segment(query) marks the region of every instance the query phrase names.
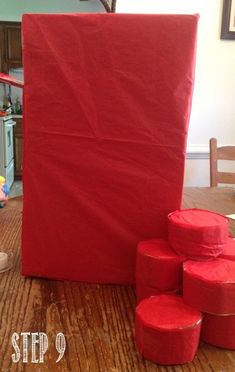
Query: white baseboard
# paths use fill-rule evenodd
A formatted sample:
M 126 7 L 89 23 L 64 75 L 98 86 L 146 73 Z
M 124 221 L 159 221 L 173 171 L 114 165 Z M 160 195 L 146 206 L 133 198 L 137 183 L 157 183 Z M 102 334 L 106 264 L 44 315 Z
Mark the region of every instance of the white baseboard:
M 187 147 L 186 158 L 187 159 L 209 159 L 209 145 L 190 145 Z

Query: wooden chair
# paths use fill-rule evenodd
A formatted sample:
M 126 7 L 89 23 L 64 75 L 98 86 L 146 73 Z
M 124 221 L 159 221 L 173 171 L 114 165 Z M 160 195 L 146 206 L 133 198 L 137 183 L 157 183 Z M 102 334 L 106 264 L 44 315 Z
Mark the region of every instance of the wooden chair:
M 217 186 L 219 182 L 220 183 L 227 184 L 235 184 L 235 173 L 218 171 L 218 160 L 234 160 L 235 162 L 235 146 L 229 146 L 217 147 L 217 141 L 215 138 L 211 138 L 210 141 L 210 186 Z

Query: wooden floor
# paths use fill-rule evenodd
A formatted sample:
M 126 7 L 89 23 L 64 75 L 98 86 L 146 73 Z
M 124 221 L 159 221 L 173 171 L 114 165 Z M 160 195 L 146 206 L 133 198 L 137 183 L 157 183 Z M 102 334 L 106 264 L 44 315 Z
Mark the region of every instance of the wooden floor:
M 90 285 L 73 282 L 25 278 L 20 275 L 21 258 L 20 260 L 22 203 L 21 198 L 16 198 L 9 201 L 8 206 L 0 210 L 0 249 L 14 255 L 14 267 L 8 272 L 0 274 L 0 371 L 47 371 L 116 372 L 160 371 L 189 372 L 201 371 L 206 372 L 235 372 L 235 352 L 221 349 L 202 343 L 193 362 L 182 366 L 162 367 L 142 359 L 136 350 L 134 340 L 134 326 L 135 296 L 134 289 L 128 286 L 108 285 Z M 38 364 L 32 364 L 30 351 L 28 363 L 13 363 L 11 356 L 14 352 L 11 342 L 11 337 L 14 332 L 46 332 L 49 339 L 49 344 L 44 363 Z M 205 208 L 228 214 L 235 213 L 235 190 L 203 189 L 186 189 L 184 196 L 184 206 Z M 55 337 L 58 332 L 63 332 L 67 342 L 67 348 L 64 356 L 60 362 L 56 364 L 58 353 L 55 347 Z M 231 223 L 231 231 L 235 237 L 235 224 Z

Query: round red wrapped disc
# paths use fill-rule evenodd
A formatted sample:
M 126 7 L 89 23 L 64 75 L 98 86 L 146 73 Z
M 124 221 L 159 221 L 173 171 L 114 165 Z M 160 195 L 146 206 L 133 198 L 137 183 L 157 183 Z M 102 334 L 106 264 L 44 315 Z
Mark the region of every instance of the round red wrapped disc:
M 183 266 L 183 295 L 184 299 L 187 304 L 196 308 L 201 311 L 212 313 L 217 315 L 230 314 L 235 314 L 235 261 L 218 258 L 212 261 L 203 262 L 189 261 L 185 262 Z
M 235 240 L 229 236 L 227 245 L 224 247 L 222 252 L 219 258 L 223 258 L 228 259 L 234 261 L 235 261 Z
M 228 240 L 228 219 L 224 216 L 210 211 L 197 209 L 186 209 L 184 210 L 178 210 L 168 215 L 168 226 L 169 242 L 173 249 L 179 254 L 191 259 L 202 260 L 207 260 L 212 259 L 220 255 Z
M 169 245 L 168 241 L 163 239 L 152 239 L 154 240 L 143 241 L 138 244 L 136 266 L 136 281 L 137 285 L 142 284 L 148 287 L 156 288 L 160 291 L 167 291 L 178 290 L 182 283 L 182 265 L 184 258 L 179 256 L 173 251 Z
M 136 308 L 136 321 L 135 325 L 136 333 L 136 341 L 137 347 L 141 355 L 150 360 L 163 365 L 182 364 L 193 360 L 197 350 L 199 341 L 202 316 L 200 312 L 186 305 L 183 301 L 182 297 L 178 296 L 164 295 L 159 295 L 142 301 Z
M 222 348 L 231 349 L 235 350 L 235 315 L 230 315 L 224 316 L 209 314 L 204 314 L 201 331 L 201 339 L 208 343 Z

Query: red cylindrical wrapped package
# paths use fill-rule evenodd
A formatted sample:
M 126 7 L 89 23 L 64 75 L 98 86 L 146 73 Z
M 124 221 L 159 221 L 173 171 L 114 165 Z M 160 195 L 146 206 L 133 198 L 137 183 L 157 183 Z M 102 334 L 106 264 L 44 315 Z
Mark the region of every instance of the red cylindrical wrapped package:
M 136 283 L 140 283 L 145 285 L 149 287 L 155 288 L 161 291 L 165 291 L 178 290 L 182 283 L 182 264 L 185 259 L 176 254 L 170 247 L 168 241 L 163 239 L 153 239 L 151 240 L 143 241 L 138 244 L 137 256 L 136 265 Z
M 199 341 L 202 316 L 200 312 L 186 305 L 181 296 L 166 295 L 162 294 L 142 301 L 136 308 L 136 320 L 135 324 L 136 334 L 136 345 L 141 355 L 147 359 L 163 365 L 182 364 L 193 360 L 196 353 Z
M 166 291 L 164 292 L 155 287 L 151 287 L 141 283 L 140 284 L 137 280 L 136 285 L 136 293 L 137 303 L 152 296 L 155 296 L 161 294 L 176 294 L 181 290 L 179 289 L 172 291 Z
M 173 249 L 179 254 L 191 259 L 202 260 L 209 260 L 214 258 L 221 254 L 221 253 L 228 241 L 228 218 L 222 215 L 210 211 L 198 209 L 187 209 L 183 210 L 178 210 L 168 215 L 168 233 L 169 242 Z
M 220 256 L 218 257 L 228 259 L 234 261 L 235 261 L 235 240 L 229 236 L 227 245 L 224 247 L 222 252 Z
M 201 339 L 208 343 L 222 348 L 231 349 L 235 350 L 235 315 L 230 315 L 224 316 L 209 314 L 204 314 L 201 330 Z
M 235 261 L 218 258 L 212 261 L 204 262 L 188 261 L 183 264 L 183 296 L 186 303 L 191 306 L 196 308 L 201 311 L 219 315 L 228 314 L 235 314 Z

